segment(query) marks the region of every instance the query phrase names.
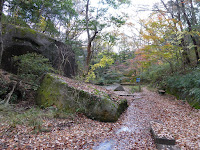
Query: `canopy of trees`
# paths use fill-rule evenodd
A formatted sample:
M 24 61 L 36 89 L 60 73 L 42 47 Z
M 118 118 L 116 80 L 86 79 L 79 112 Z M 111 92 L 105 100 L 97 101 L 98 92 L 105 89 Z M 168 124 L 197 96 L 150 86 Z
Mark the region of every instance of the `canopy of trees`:
M 158 65 L 169 64 L 171 73 L 175 72 L 180 68 L 186 68 L 189 66 L 195 66 L 200 63 L 199 49 L 200 45 L 199 38 L 200 34 L 199 27 L 199 10 L 200 2 L 197 0 L 161 0 L 153 6 L 152 11 L 148 19 L 140 20 L 139 25 L 135 25 L 129 21 L 131 17 L 128 12 L 120 12 L 120 7 L 129 5 L 131 1 L 125 0 L 100 0 L 96 1 L 84 0 L 85 1 L 77 0 L 63 0 L 65 1 L 55 0 L 46 1 L 40 0 L 7 0 L 1 1 L 0 14 L 1 23 L 9 23 L 24 27 L 28 27 L 63 41 L 70 46 L 75 51 L 78 65 L 79 65 L 79 74 L 87 78 L 86 80 L 90 82 L 90 78 L 97 78 L 111 71 L 112 72 L 130 74 L 130 76 L 135 76 L 146 70 L 153 65 Z M 0 42 L 1 52 L 3 52 L 2 42 Z M 126 30 L 132 31 L 127 35 Z M 63 56 L 67 55 L 63 51 Z M 126 28 L 125 31 L 121 29 Z

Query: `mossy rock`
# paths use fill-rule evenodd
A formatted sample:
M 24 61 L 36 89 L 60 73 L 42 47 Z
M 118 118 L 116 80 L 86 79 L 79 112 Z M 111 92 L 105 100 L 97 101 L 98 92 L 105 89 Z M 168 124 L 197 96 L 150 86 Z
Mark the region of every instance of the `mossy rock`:
M 108 97 L 106 96 L 99 97 L 98 95 L 92 94 L 88 92 L 83 90 L 77 89 L 74 87 L 69 86 L 66 81 L 62 78 L 54 74 L 46 74 L 43 79 L 41 83 L 40 87 L 37 92 L 37 96 L 36 100 L 37 104 L 43 107 L 55 106 L 59 109 L 64 110 L 68 112 L 74 113 L 78 111 L 83 113 L 90 118 L 93 119 L 106 122 L 113 122 L 117 121 L 122 112 L 128 107 L 126 99 L 119 102 L 114 101 Z
M 35 53 L 40 54 L 45 57 L 48 58 L 54 68 L 64 73 L 64 75 L 70 77 L 75 75 L 77 67 L 75 58 L 75 54 L 71 46 L 50 37 L 46 35 L 29 28 L 21 27 L 9 24 L 4 24 L 3 27 L 3 34 L 2 39 L 3 37 L 4 50 L 2 58 L 1 67 L 5 70 L 16 74 L 18 69 L 16 64 L 14 63 L 12 58 L 13 56 L 17 56 L 29 53 Z M 63 57 L 60 51 L 68 53 L 67 58 L 68 60 L 64 66 L 62 66 L 63 63 L 60 58 Z

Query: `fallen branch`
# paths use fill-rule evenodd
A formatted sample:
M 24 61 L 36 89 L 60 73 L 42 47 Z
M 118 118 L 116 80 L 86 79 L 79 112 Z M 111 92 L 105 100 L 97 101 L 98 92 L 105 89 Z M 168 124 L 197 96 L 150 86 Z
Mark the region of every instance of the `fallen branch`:
M 134 97 L 134 94 L 121 94 L 118 96 L 130 96 Z
M 14 82 L 14 84 L 12 90 L 7 94 L 5 100 L 4 98 L 5 105 L 8 105 L 11 97 L 16 87 L 17 83 L 18 82 Z
M 3 104 L 4 104 L 5 100 L 1 100 L 3 101 L 0 101 L 0 105 Z

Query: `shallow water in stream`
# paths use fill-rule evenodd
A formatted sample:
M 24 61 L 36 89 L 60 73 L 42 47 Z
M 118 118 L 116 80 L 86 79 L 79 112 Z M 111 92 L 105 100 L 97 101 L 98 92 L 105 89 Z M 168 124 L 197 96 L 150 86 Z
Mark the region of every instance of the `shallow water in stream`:
M 154 104 L 150 101 L 145 100 L 142 96 L 142 93 L 136 93 L 135 92 L 134 97 L 127 97 L 129 105 L 129 106 L 125 113 L 120 117 L 119 121 L 121 122 L 121 126 L 117 128 L 116 128 L 114 133 L 113 138 L 106 139 L 100 143 L 96 144 L 93 148 L 95 150 L 110 150 L 117 149 L 121 150 L 128 149 L 147 149 L 145 148 L 151 149 L 155 149 L 155 145 L 150 133 L 150 127 L 149 122 L 154 119 L 152 115 L 154 113 L 152 109 Z M 105 87 L 108 89 L 112 89 L 116 87 L 114 84 L 113 86 Z

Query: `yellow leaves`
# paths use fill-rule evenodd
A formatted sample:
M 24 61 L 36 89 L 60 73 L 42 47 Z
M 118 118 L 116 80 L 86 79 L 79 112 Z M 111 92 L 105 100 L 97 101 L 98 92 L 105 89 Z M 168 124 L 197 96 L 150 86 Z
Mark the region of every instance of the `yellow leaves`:
M 113 59 L 108 57 L 104 55 L 102 59 L 101 59 L 99 63 L 97 63 L 92 66 L 92 70 L 94 70 L 100 67 L 102 68 L 106 66 L 107 64 L 110 65 L 115 62 L 114 61 Z
M 172 19 L 173 23 L 178 23 L 178 20 L 172 18 L 171 21 Z
M 145 34 L 141 36 L 143 37 L 143 38 L 147 40 L 150 40 L 151 38 L 151 36 Z
M 169 52 L 165 52 L 167 53 L 163 53 L 163 55 L 165 58 L 169 58 L 171 56 Z
M 88 73 L 86 80 L 86 82 L 89 82 L 90 79 L 95 79 L 96 77 L 94 71 L 91 71 L 91 69 Z
M 177 25 L 179 22 L 175 19 L 167 19 L 161 15 L 155 13 L 153 14 L 152 14 L 151 18 L 147 20 L 142 20 L 141 22 L 144 28 L 140 31 L 140 33 L 143 39 L 146 43 L 147 44 L 144 44 L 143 48 L 139 49 L 137 53 L 141 55 L 141 54 L 145 54 L 145 62 L 139 62 L 143 67 L 147 66 L 152 63 L 157 63 L 160 61 L 166 61 L 174 58 L 178 50 L 176 46 L 170 45 L 177 41 L 178 40 L 173 38 L 175 37 L 179 37 L 177 38 L 182 39 L 184 34 L 177 33 L 178 30 Z M 195 33 L 191 32 L 186 34 L 194 34 L 199 35 L 199 33 Z
M 103 57 L 100 61 L 100 62 L 95 64 L 91 66 L 91 69 L 90 69 L 86 78 L 86 82 L 90 82 L 88 81 L 96 78 L 95 72 L 94 71 L 98 68 L 103 68 L 107 66 L 105 65 L 110 65 L 114 63 L 114 60 L 111 58 L 105 55 L 103 55 Z
M 47 25 L 47 23 L 45 19 L 46 18 L 42 16 L 40 17 L 40 21 L 41 22 L 37 23 L 38 28 L 40 31 L 44 31 Z

